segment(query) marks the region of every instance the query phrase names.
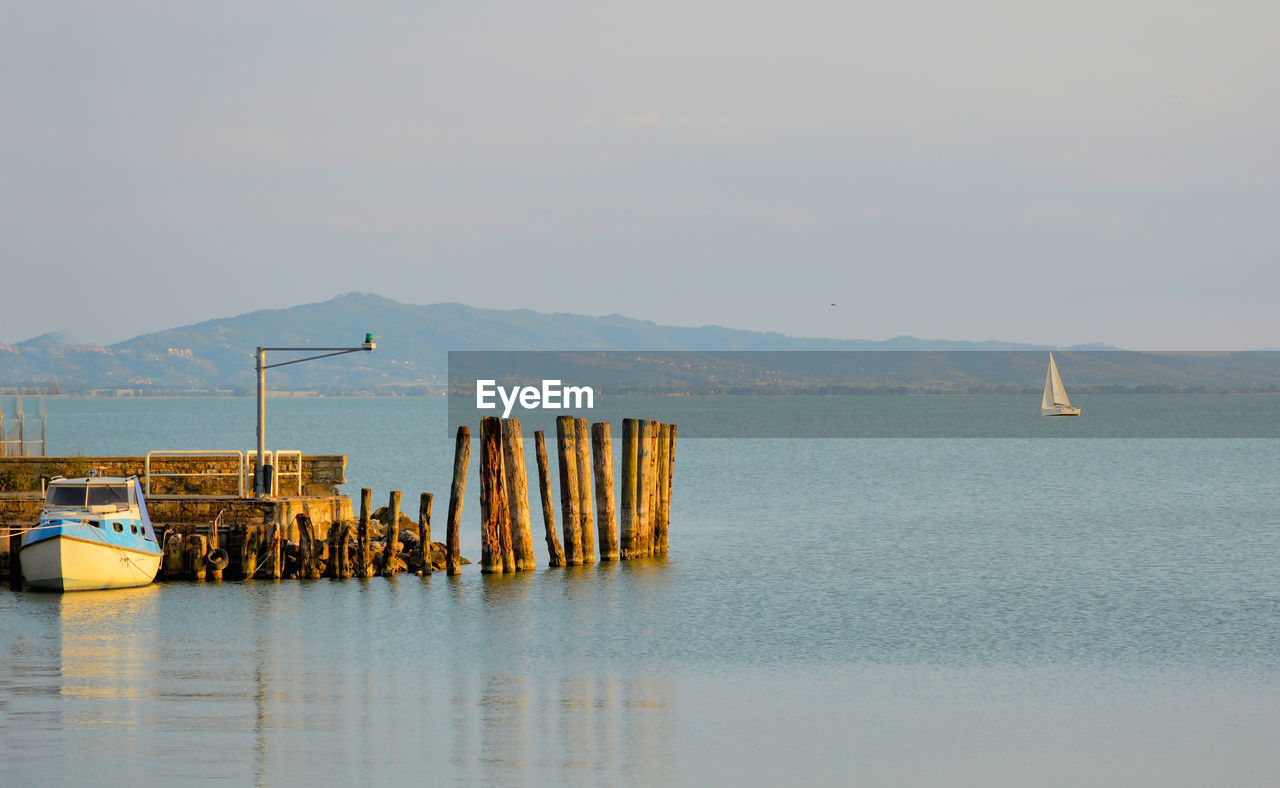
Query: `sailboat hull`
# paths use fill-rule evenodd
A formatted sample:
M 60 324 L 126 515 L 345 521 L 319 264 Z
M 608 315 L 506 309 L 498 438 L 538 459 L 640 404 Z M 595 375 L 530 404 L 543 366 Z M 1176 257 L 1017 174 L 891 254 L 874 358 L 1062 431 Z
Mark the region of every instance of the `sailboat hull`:
M 1064 406 L 1048 409 L 1042 408 L 1041 413 L 1042 416 L 1078 416 L 1083 412 L 1079 407 Z

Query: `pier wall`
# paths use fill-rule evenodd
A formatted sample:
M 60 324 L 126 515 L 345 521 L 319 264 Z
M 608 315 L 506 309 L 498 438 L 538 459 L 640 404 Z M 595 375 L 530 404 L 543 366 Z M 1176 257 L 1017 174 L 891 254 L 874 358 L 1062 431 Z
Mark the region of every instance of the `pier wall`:
M 95 469 L 102 475 L 121 476 L 137 475 L 145 480 L 145 456 L 65 456 L 61 457 L 0 457 L 0 493 L 41 491 L 41 481 L 59 475 L 69 477 L 84 476 Z M 152 458 L 151 494 L 235 495 L 239 488 L 236 457 L 227 456 L 167 457 L 159 456 Z M 345 483 L 346 455 L 303 455 L 302 460 L 302 496 L 329 496 L 338 494 L 338 486 Z M 297 493 L 296 476 L 280 475 L 281 494 Z M 296 457 L 283 456 L 277 471 L 285 475 L 296 471 Z

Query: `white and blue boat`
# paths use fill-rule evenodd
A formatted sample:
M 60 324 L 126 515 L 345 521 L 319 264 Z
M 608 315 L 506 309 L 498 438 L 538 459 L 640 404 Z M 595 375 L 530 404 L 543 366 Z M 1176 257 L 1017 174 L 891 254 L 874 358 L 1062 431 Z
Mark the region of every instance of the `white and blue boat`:
M 153 581 L 159 569 L 162 553 L 148 515 L 142 489 L 138 477 L 112 477 L 91 475 L 83 478 L 56 478 L 49 483 L 38 524 L 24 535 L 19 555 L 23 577 L 32 588 L 61 591 L 123 588 L 147 585 Z

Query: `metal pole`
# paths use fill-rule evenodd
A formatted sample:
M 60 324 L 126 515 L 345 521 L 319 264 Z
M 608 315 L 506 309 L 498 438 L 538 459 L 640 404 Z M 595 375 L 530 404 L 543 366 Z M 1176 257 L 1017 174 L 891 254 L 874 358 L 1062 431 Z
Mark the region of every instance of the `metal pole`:
M 254 488 L 255 497 L 260 498 L 273 491 L 267 486 L 269 481 L 265 473 L 265 454 L 266 450 L 265 429 L 266 396 L 265 391 L 265 370 L 269 368 L 294 364 L 312 360 L 361 351 L 373 351 L 376 347 L 372 333 L 366 333 L 364 343 L 359 347 L 337 348 L 303 347 L 273 347 L 257 346 L 256 351 L 257 393 L 257 437 L 258 441 Z M 321 351 L 323 355 L 317 355 L 280 362 L 270 365 L 266 364 L 266 350 L 282 351 L 313 352 Z
M 265 415 L 266 411 L 265 402 L 265 348 L 259 345 L 256 352 L 257 388 L 257 457 L 255 468 L 254 493 L 257 498 L 264 497 L 265 480 L 263 474 L 265 458 Z

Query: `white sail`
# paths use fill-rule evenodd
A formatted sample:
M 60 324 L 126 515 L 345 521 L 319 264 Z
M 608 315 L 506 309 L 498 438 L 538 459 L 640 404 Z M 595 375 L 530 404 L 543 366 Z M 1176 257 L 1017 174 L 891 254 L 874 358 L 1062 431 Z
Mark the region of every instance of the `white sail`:
M 1048 410 L 1053 408 L 1053 396 L 1052 383 L 1056 370 L 1051 354 L 1049 367 L 1047 370 L 1041 406 L 1041 410 Z
M 1058 372 L 1052 353 L 1050 353 L 1049 376 L 1051 383 L 1051 392 L 1047 386 L 1044 399 L 1049 398 L 1051 393 L 1053 406 L 1071 406 L 1067 393 Z

